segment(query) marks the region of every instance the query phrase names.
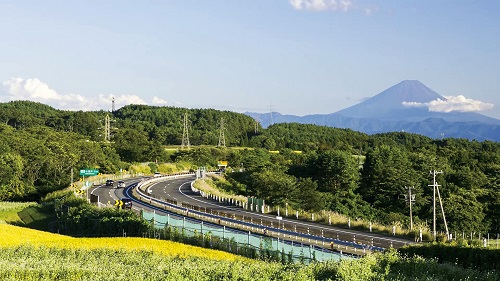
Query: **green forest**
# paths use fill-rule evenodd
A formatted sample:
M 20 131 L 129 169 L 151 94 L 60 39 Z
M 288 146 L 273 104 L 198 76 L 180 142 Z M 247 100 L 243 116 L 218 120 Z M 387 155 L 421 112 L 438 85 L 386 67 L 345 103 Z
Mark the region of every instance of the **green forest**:
M 128 105 L 113 112 L 99 111 L 91 112 L 58 110 L 43 104 L 26 101 L 0 103 L 0 201 L 40 201 L 46 194 L 70 186 L 72 168 L 76 180 L 79 168 L 97 168 L 104 174 L 118 173 L 137 163 L 155 163 L 188 162 L 194 167 L 217 168 L 217 161 L 226 160 L 230 165 L 225 174 L 230 184 L 224 187 L 228 192 L 263 198 L 270 204 L 311 211 L 329 210 L 355 218 L 361 218 L 386 223 L 400 222 L 409 225 L 409 208 L 404 196 L 408 186 L 414 194 L 413 215 L 415 223 L 425 225 L 432 224 L 432 171 L 442 171 L 437 178 L 449 228 L 454 232 L 500 233 L 500 143 L 449 138 L 437 139 L 403 132 L 369 135 L 351 130 L 293 123 L 273 125 L 263 130 L 251 117 L 239 113 L 209 109 L 193 109 L 139 105 Z M 180 149 L 186 127 L 188 132 L 191 149 Z M 105 141 L 106 115 L 110 121 L 110 141 Z M 226 146 L 217 146 L 223 134 Z

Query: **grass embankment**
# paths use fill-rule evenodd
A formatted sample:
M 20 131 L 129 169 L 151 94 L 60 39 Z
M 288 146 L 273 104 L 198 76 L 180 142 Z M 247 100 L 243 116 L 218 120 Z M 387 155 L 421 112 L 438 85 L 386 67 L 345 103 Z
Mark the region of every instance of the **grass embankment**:
M 25 202 L 21 203 L 17 202 L 0 202 L 0 223 L 4 222 L 13 225 L 24 226 L 35 229 L 46 231 L 48 230 L 48 223 L 53 219 L 53 215 L 51 211 L 47 209 L 48 207 L 40 205 L 35 202 Z
M 23 222 L 18 213 L 25 209 L 29 207 L 33 207 L 37 205 L 37 203 L 33 202 L 18 203 L 16 202 L 0 202 L 0 223 L 5 222 L 3 223 L 16 224 L 22 224 Z
M 393 230 L 396 236 L 408 239 L 414 239 L 418 234 L 419 229 L 422 229 L 424 241 L 430 241 L 430 229 L 424 224 L 416 224 L 414 230 L 412 231 L 403 227 L 401 223 L 395 222 L 391 225 L 384 225 L 376 222 L 372 222 L 361 219 L 354 219 L 342 214 L 336 212 L 324 210 L 314 213 L 303 210 L 295 210 L 289 207 L 286 211 L 282 205 L 280 215 L 281 216 L 295 219 L 298 211 L 298 216 L 299 220 L 313 222 L 328 225 L 332 225 L 343 228 L 394 236 Z M 246 197 L 239 195 L 232 194 L 230 190 L 239 189 L 232 186 L 233 183 L 229 182 L 224 176 L 214 175 L 210 175 L 204 179 L 196 180 L 194 187 L 204 192 L 223 198 L 238 200 L 246 203 L 248 201 Z M 274 206 L 266 205 L 265 212 L 276 215 L 278 215 L 279 206 Z
M 226 193 L 225 191 L 221 191 L 214 182 L 214 181 L 221 182 L 226 182 L 223 178 L 217 175 L 210 175 L 210 177 L 208 177 L 203 180 L 196 180 L 194 184 L 194 187 L 204 192 L 218 197 L 227 199 L 231 199 L 242 202 L 247 203 L 248 199 L 246 197 L 239 195 L 235 195 Z

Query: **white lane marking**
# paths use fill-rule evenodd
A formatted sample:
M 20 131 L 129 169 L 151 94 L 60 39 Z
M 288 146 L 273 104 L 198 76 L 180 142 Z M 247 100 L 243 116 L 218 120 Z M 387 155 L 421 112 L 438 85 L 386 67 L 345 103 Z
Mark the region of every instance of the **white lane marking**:
M 99 188 L 103 186 L 101 185 L 98 186 L 92 189 L 93 190 L 89 193 L 93 194 L 95 190 L 99 189 Z
M 389 238 L 374 236 L 367 234 L 362 233 L 358 233 L 342 230 L 337 229 L 333 230 L 329 228 L 316 225 L 307 224 L 307 223 L 292 221 L 284 219 L 280 221 L 304 226 L 317 228 L 320 229 L 339 232 L 342 233 L 361 236 L 376 239 L 393 242 L 404 243 L 411 244 L 411 242 L 401 241 Z M 235 211 L 234 209 L 219 205 L 203 201 L 192 197 L 182 192 L 181 188 L 187 183 L 192 183 L 190 182 L 185 182 L 179 186 L 179 192 L 185 196 L 193 200 L 206 204 L 233 211 Z M 244 213 L 262 217 L 270 219 L 275 219 L 275 217 L 267 216 L 262 214 L 249 212 L 240 210 L 236 210 L 236 212 Z

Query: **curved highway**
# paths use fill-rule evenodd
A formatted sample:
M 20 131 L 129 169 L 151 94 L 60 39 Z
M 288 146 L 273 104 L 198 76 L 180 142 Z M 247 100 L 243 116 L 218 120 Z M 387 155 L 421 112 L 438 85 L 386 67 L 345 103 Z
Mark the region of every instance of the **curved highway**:
M 319 237 L 324 237 L 384 248 L 394 247 L 395 248 L 414 243 L 413 241 L 401 238 L 341 228 L 334 226 L 302 221 L 291 218 L 282 217 L 279 221 L 276 216 L 267 214 L 252 212 L 233 205 L 210 200 L 191 190 L 191 182 L 195 180 L 195 175 L 181 178 L 168 179 L 149 185 L 147 191 L 151 197 L 185 207 L 194 210 L 224 217 L 253 223 L 268 228 L 290 232 L 295 234 Z
M 267 229 L 284 233 L 290 236 L 299 236 L 311 238 L 330 238 L 336 241 L 349 241 L 350 244 L 370 245 L 377 248 L 398 248 L 405 245 L 414 243 L 413 241 L 401 238 L 371 233 L 364 232 L 311 222 L 306 222 L 290 218 L 281 217 L 279 221 L 276 216 L 272 215 L 253 212 L 233 205 L 210 200 L 191 190 L 191 184 L 195 179 L 194 175 L 182 176 L 184 177 L 171 178 L 165 177 L 161 181 L 149 184 L 146 191 L 148 195 L 157 200 L 175 205 L 181 206 L 187 209 L 212 215 L 216 217 L 224 218 L 241 221 Z M 133 178 L 124 180 L 126 184 L 126 188 L 116 188 L 116 184 L 112 187 L 102 185 L 93 187 L 89 189 L 89 193 L 98 196 L 100 204 L 113 207 L 116 200 L 125 197 L 133 198 L 133 206 L 134 210 L 158 211 L 157 207 L 152 206 L 133 197 L 131 190 L 145 178 Z

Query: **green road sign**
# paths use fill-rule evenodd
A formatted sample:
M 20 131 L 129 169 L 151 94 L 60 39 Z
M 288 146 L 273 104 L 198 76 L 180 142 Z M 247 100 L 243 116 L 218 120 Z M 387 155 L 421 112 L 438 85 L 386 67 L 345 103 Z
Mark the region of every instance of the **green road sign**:
M 80 172 L 80 176 L 94 176 L 98 175 L 99 171 L 98 169 L 81 169 Z

